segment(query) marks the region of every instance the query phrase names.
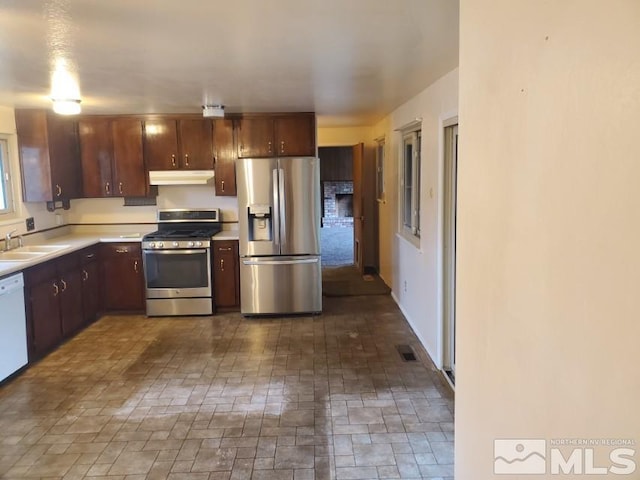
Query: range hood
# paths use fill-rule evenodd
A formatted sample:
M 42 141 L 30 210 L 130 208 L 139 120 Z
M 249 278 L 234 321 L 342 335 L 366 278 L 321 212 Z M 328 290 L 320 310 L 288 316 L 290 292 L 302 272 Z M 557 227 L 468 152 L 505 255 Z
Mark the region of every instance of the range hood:
M 149 171 L 149 180 L 151 185 L 200 185 L 213 184 L 214 174 L 214 170 L 163 170 L 159 171 Z

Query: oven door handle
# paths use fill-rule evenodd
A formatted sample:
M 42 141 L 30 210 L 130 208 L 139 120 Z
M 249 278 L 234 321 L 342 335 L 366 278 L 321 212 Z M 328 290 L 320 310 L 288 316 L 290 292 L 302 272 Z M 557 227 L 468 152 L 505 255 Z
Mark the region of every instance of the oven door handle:
M 207 253 L 207 249 L 179 249 L 175 250 L 144 250 L 144 253 L 148 255 L 151 254 L 174 255 L 194 254 L 198 254 Z

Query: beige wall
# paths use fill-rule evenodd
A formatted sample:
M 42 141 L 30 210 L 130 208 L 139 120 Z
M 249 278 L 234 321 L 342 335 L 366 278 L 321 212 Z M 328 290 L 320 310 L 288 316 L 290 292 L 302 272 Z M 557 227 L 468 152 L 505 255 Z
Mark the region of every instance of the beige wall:
M 456 480 L 492 479 L 494 438 L 630 438 L 640 443 L 640 313 L 640 142 L 640 2 L 635 0 L 542 2 L 538 0 L 495 0 L 488 2 L 461 0 L 459 211 L 458 243 L 456 437 Z
M 317 143 L 319 147 L 340 146 L 351 146 L 360 143 L 364 143 L 369 146 L 373 145 L 373 141 L 372 130 L 370 126 L 361 126 L 357 127 L 326 127 L 317 129 Z
M 443 122 L 458 115 L 458 69 L 454 69 L 398 108 L 372 129 L 374 138 L 385 136 L 385 201 L 379 204 L 381 267 L 381 275 L 392 288 L 393 296 L 437 367 L 442 366 L 442 294 L 441 290 L 442 260 L 442 191 L 444 139 Z M 421 234 L 418 246 L 410 242 L 400 235 L 398 222 L 399 214 L 398 198 L 401 134 L 397 130 L 417 119 L 422 118 L 421 171 L 421 193 L 420 216 Z

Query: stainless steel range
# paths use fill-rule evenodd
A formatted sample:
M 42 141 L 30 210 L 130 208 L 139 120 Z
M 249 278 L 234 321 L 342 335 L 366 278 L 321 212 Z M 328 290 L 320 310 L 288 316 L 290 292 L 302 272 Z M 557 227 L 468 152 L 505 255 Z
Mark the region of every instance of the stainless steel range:
M 145 272 L 147 316 L 156 316 L 208 315 L 213 313 L 211 266 L 211 251 L 210 247 L 211 237 L 221 230 L 220 214 L 219 209 L 171 209 L 158 211 L 158 230 L 144 236 L 142 244 L 144 272 Z

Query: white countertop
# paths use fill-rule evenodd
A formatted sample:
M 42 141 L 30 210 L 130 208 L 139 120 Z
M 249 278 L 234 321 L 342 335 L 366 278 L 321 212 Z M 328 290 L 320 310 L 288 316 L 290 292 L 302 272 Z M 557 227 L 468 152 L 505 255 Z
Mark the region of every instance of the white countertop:
M 0 277 L 13 273 L 18 272 L 38 264 L 51 260 L 96 244 L 102 242 L 141 242 L 143 235 L 132 236 L 132 234 L 120 236 L 114 236 L 110 234 L 103 236 L 99 234 L 71 234 L 53 238 L 43 242 L 38 242 L 38 245 L 65 246 L 65 248 L 53 252 L 38 256 L 33 259 L 25 261 L 0 261 Z
M 39 245 L 63 245 L 66 247 L 51 253 L 48 253 L 27 261 L 0 261 L 0 277 L 14 273 L 44 262 L 48 261 L 99 243 L 142 242 L 143 233 L 132 233 L 120 235 L 115 235 L 112 233 L 95 233 L 91 234 L 83 233 L 73 233 L 53 238 L 37 243 Z M 213 241 L 228 240 L 238 240 L 238 232 L 233 230 L 224 230 L 213 237 Z
M 239 238 L 238 231 L 236 230 L 224 230 L 212 237 L 213 242 L 214 241 L 227 240 L 238 240 Z

